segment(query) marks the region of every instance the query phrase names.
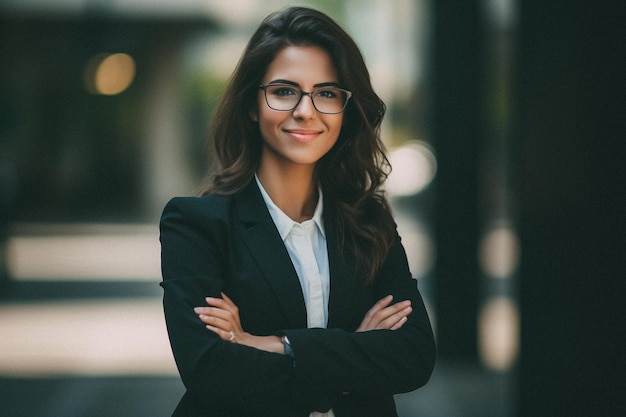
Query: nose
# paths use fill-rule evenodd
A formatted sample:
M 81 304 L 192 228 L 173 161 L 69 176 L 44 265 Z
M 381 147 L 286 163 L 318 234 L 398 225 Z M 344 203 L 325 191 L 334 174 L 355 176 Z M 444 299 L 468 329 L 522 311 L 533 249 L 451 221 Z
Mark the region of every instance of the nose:
M 307 93 L 303 92 L 299 102 L 293 110 L 293 116 L 296 118 L 310 118 L 314 117 L 317 112 L 313 104 L 312 97 L 311 93 Z M 305 98 L 306 95 L 309 98 Z

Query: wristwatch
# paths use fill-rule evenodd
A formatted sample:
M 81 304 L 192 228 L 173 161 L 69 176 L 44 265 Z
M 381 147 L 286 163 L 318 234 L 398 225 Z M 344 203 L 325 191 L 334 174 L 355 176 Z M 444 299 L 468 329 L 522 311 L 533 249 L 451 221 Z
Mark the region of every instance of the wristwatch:
M 284 348 L 284 354 L 292 358 L 296 357 L 292 348 L 289 340 L 287 336 L 285 335 L 284 334 L 281 338 Z

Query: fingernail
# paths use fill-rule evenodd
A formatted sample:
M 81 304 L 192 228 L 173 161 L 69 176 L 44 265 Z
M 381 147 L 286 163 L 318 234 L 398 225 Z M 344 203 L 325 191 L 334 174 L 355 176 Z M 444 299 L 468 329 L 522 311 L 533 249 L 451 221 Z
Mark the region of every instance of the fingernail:
M 201 311 L 201 307 L 195 307 L 194 310 L 195 313 L 199 313 Z

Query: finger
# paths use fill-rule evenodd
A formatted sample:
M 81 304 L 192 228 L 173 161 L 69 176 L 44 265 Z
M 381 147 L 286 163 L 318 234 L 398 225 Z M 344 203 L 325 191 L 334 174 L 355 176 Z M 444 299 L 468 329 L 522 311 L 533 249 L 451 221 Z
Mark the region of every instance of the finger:
M 232 341 L 232 335 L 230 331 L 226 331 L 219 328 L 214 327 L 210 325 L 206 325 L 206 328 L 211 331 L 218 335 L 222 340 L 228 341 Z
M 206 297 L 205 300 L 209 306 L 226 309 L 231 306 L 224 300 L 224 299 L 216 297 Z
M 227 320 L 222 319 L 214 316 L 200 315 L 199 317 L 202 322 L 207 325 L 211 325 L 214 327 L 227 331 L 233 330 L 232 324 Z
M 413 308 L 409 306 L 395 313 L 382 320 L 381 320 L 377 326 L 377 328 L 386 329 L 394 329 L 400 322 L 400 328 L 404 322 L 411 313 Z
M 403 310 L 411 305 L 410 300 L 406 300 L 387 307 L 376 312 L 373 318 L 373 323 L 379 323 L 385 320 Z
M 391 295 L 387 295 L 376 302 L 372 308 L 369 310 L 372 311 L 372 310 L 376 311 L 380 310 L 390 305 L 390 304 L 393 300 L 393 296 Z
M 229 311 L 234 315 L 238 315 L 238 307 L 234 304 L 230 298 L 226 297 L 226 299 L 210 297 L 206 297 L 206 301 L 208 305 L 214 307 Z
M 390 330 L 396 330 L 400 328 L 407 322 L 408 318 L 406 316 L 402 318 L 393 326 L 392 326 Z
M 225 293 L 221 292 L 222 297 L 224 301 L 232 306 L 236 307 L 235 303 L 228 297 Z
M 209 310 L 209 307 L 194 307 L 194 313 L 198 315 L 203 314 L 208 314 Z
M 213 310 L 214 311 L 218 310 L 220 309 L 213 307 L 202 306 L 198 307 L 194 307 L 194 313 L 198 315 L 202 314 L 207 315 L 211 315 Z
M 363 320 L 362 325 L 366 326 L 370 324 L 375 316 L 382 310 L 385 308 L 392 302 L 393 298 L 390 294 L 389 296 L 384 297 L 376 302 L 366 313 Z
M 198 315 L 202 315 L 216 317 L 229 321 L 233 320 L 233 314 L 231 311 L 219 308 L 213 307 L 195 307 L 194 312 Z

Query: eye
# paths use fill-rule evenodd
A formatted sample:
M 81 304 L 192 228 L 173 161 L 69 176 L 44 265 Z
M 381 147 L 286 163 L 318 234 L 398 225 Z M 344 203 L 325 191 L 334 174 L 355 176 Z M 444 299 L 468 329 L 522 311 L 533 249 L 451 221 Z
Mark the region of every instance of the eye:
M 322 98 L 322 99 L 331 100 L 337 99 L 339 98 L 341 94 L 339 90 L 331 88 L 324 88 L 317 91 L 316 96 Z
M 268 92 L 272 95 L 274 95 L 280 97 L 286 97 L 295 96 L 299 95 L 299 94 L 298 90 L 294 87 L 278 85 L 274 86 L 272 86 L 268 88 Z

